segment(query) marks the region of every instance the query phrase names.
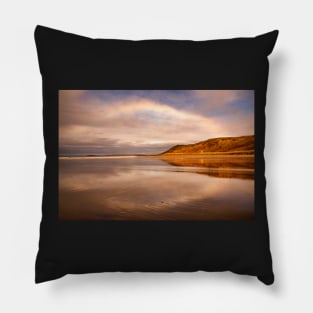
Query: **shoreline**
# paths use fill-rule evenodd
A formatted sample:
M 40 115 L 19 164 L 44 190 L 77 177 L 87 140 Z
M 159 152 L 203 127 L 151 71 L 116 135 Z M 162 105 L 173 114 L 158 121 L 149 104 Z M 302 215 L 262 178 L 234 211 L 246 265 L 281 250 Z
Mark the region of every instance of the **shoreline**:
M 78 155 L 58 156 L 59 159 L 83 158 L 91 158 L 89 159 L 96 158 L 133 158 L 137 157 L 152 158 L 173 158 L 182 157 L 180 158 L 186 157 L 190 158 L 217 157 L 254 157 L 255 155 L 256 154 L 244 153 L 209 153 L 191 154 L 187 154 L 179 153 L 181 154 L 176 153 L 178 154 L 167 154 L 139 155 L 133 154 L 135 155 Z

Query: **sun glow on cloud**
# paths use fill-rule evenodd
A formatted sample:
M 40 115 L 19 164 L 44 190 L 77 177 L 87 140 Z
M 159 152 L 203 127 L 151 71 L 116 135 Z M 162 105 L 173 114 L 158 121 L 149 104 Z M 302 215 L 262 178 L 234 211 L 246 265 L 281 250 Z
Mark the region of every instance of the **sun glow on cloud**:
M 254 133 L 254 100 L 252 91 L 221 91 L 211 90 L 189 91 L 88 91 L 61 90 L 59 94 L 59 148 L 60 154 L 120 154 L 143 153 L 160 153 L 174 145 L 193 143 L 215 137 L 247 135 Z

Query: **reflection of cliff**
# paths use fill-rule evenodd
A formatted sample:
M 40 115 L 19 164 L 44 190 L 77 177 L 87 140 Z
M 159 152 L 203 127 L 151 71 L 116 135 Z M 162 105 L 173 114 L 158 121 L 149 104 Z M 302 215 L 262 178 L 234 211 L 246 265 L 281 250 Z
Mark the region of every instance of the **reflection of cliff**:
M 169 164 L 173 166 L 195 167 L 208 169 L 204 171 L 200 171 L 194 170 L 198 173 L 216 177 L 225 178 L 235 178 L 250 179 L 254 179 L 254 155 L 240 156 L 231 155 L 221 156 L 223 155 L 215 156 L 184 155 L 169 155 L 165 156 L 161 156 L 160 159 Z
M 234 170 L 221 170 L 213 171 L 209 170 L 208 172 L 197 172 L 198 174 L 202 174 L 214 177 L 221 178 L 230 178 L 249 179 L 254 179 L 254 171 L 252 170 L 245 171 L 241 170 L 236 171 Z
M 193 144 L 181 145 L 177 145 L 162 153 L 161 155 L 176 154 L 210 154 L 208 153 L 217 154 L 254 154 L 254 135 L 250 136 L 232 137 L 225 137 L 210 139 Z
M 170 164 L 176 166 L 204 167 L 210 168 L 239 169 L 254 169 L 254 156 L 197 156 L 189 155 L 191 156 L 185 155 L 187 156 L 161 156 L 160 158 Z

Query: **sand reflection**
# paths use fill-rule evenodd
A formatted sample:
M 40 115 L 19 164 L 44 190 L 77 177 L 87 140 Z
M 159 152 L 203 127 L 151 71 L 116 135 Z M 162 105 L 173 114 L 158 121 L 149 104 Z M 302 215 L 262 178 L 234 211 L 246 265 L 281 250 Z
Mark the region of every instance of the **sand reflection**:
M 254 215 L 254 201 L 253 158 L 239 159 L 230 158 L 226 161 L 219 158 L 209 160 L 205 159 L 177 158 L 171 160 L 156 158 L 134 157 L 132 158 L 71 158 L 59 160 L 59 218 L 63 220 L 217 220 L 252 219 Z

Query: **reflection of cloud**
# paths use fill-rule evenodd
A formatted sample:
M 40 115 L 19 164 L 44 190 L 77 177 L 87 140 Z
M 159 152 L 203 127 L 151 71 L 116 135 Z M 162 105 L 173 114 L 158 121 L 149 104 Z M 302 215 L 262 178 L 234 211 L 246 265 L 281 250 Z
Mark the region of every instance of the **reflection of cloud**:
M 64 214 L 68 213 L 71 218 L 77 218 L 81 214 L 83 218 L 104 218 L 113 219 L 134 218 L 139 215 L 142 219 L 174 218 L 183 219 L 210 218 L 210 213 L 219 216 L 228 212 L 228 218 L 247 212 L 253 213 L 254 185 L 253 181 L 227 178 L 216 178 L 204 175 L 200 175 L 190 172 L 176 172 L 176 168 L 171 168 L 155 163 L 159 160 L 136 159 L 123 159 L 122 161 L 106 159 L 89 161 L 84 159 L 80 160 L 61 160 L 61 169 L 59 179 L 60 211 Z
M 164 204 L 159 201 L 161 199 L 169 205 L 174 205 L 194 200 L 198 200 L 210 197 L 218 198 L 226 195 L 231 198 L 237 196 L 242 197 L 243 192 L 248 192 L 251 197 L 254 190 L 246 187 L 254 184 L 245 181 L 237 180 L 217 179 L 185 172 L 181 172 L 178 177 L 177 172 L 164 171 L 161 166 L 159 171 L 154 168 L 150 172 L 149 167 L 142 167 L 142 170 L 127 170 L 120 168 L 118 172 L 112 173 L 107 173 L 107 171 L 100 172 L 98 167 L 93 172 L 90 168 L 89 172 L 81 173 L 76 167 L 71 171 L 65 172 L 61 171 L 60 184 L 60 190 L 72 190 L 76 191 L 93 190 L 100 190 L 107 195 L 111 195 L 111 200 L 118 202 L 116 205 L 122 205 L 125 207 L 138 208 L 142 205 L 152 201 L 154 206 L 159 205 L 163 208 Z M 122 197 L 115 198 L 114 195 L 118 190 L 128 190 L 128 193 Z M 76 162 L 74 159 L 67 162 Z M 112 202 L 112 207 L 116 204 Z
M 244 99 L 241 91 L 177 91 L 172 95 L 165 91 L 153 92 L 154 97 L 148 98 L 149 92 L 145 91 L 144 96 L 133 95 L 127 96 L 127 90 L 123 98 L 123 90 L 110 101 L 103 100 L 105 91 L 98 97 L 96 92 L 72 91 L 60 91 L 59 98 L 59 137 L 60 153 L 68 154 L 75 153 L 101 153 L 105 154 L 124 153 L 158 153 L 176 144 L 190 143 L 215 137 L 253 134 L 253 114 L 235 105 L 227 105 L 235 102 L 239 99 Z M 221 111 L 219 114 L 210 116 L 212 110 Z M 183 102 L 181 93 L 190 102 Z M 164 101 L 156 100 L 162 98 L 162 92 L 164 93 Z

